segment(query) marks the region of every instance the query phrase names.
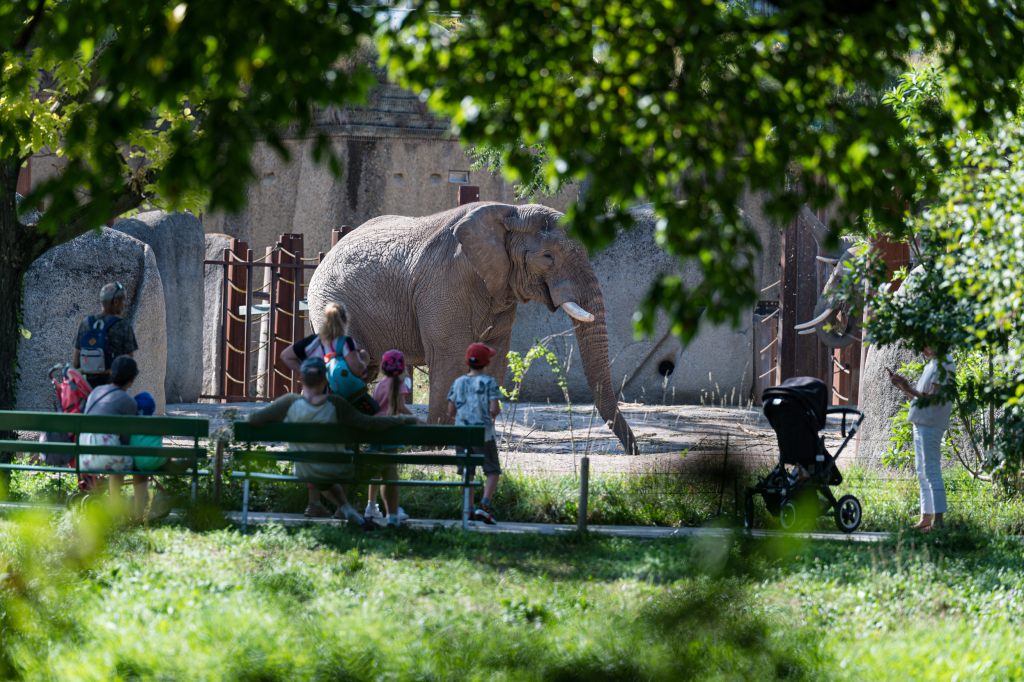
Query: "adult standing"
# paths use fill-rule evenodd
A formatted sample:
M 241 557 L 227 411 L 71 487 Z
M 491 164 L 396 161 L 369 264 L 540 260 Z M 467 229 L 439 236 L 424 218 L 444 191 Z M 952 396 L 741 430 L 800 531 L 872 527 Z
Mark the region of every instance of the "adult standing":
M 342 304 L 331 302 L 324 307 L 324 320 L 319 331 L 303 338 L 289 346 L 281 353 L 281 360 L 293 371 L 298 372 L 304 359 L 317 357 L 324 358 L 329 354 L 342 355 L 346 363 L 353 373 L 365 379 L 371 363 L 371 358 L 365 349 L 359 349 L 354 339 L 347 336 L 348 320 L 347 310 Z
M 912 528 L 926 533 L 943 525 L 948 505 L 941 470 L 941 448 L 944 432 L 948 429 L 953 404 L 938 397 L 944 381 L 955 373 L 955 366 L 949 361 L 940 362 L 936 354 L 929 346 L 923 352 L 928 361 L 915 387 L 907 378 L 889 369 L 891 383 L 913 400 L 907 417 L 913 427 L 913 441 L 915 453 L 915 465 L 920 488 L 920 519 Z
M 128 320 L 122 317 L 126 302 L 126 290 L 124 285 L 119 282 L 104 284 L 100 291 L 101 313 L 88 316 L 81 321 L 75 338 L 72 365 L 81 371 L 93 388 L 110 383 L 113 360 L 121 356 L 132 357 L 138 346 L 133 328 Z

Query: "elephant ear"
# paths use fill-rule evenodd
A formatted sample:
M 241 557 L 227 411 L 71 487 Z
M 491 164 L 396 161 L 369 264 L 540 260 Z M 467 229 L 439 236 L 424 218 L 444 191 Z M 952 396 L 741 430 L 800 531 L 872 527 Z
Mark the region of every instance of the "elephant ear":
M 453 232 L 474 270 L 484 282 L 490 296 L 497 301 L 504 301 L 508 295 L 511 266 L 505 243 L 505 239 L 508 229 L 506 220 L 514 207 L 501 204 L 475 207 L 453 226 Z

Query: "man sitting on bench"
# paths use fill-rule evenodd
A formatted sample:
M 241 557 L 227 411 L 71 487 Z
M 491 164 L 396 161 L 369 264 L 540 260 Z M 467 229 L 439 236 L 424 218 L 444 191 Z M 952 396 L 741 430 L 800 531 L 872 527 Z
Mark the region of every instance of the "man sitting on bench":
M 316 357 L 304 360 L 300 368 L 302 388 L 301 394 L 289 394 L 276 399 L 269 405 L 250 415 L 249 422 L 259 424 L 278 422 L 295 423 L 337 423 L 354 428 L 379 431 L 402 425 L 419 423 L 415 417 L 402 416 L 386 417 L 368 416 L 358 411 L 344 398 L 326 393 L 327 381 L 326 366 L 322 358 Z M 294 475 L 301 480 L 327 488 L 323 495 L 339 506 L 333 516 L 365 528 L 373 527 L 349 503 L 344 489 L 339 482 L 353 479 L 356 473 L 351 463 L 294 462 Z M 344 452 L 343 446 L 336 444 L 291 443 L 288 448 L 293 451 L 331 451 Z M 392 509 L 386 502 L 389 526 L 397 525 L 398 503 Z

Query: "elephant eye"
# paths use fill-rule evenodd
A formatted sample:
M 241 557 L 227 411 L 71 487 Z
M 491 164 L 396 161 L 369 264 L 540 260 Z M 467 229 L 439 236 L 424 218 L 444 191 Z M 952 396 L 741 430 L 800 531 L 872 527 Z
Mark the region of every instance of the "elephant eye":
M 551 253 L 547 252 L 546 252 L 542 254 L 548 265 L 553 265 L 555 261 L 554 257 Z

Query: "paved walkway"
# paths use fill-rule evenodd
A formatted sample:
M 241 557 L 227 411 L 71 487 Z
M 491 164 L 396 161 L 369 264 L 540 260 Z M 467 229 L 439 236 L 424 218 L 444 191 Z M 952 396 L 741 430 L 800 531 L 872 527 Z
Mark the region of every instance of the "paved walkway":
M 592 533 L 611 536 L 646 539 L 658 539 L 700 537 L 727 537 L 739 531 L 728 528 L 698 527 L 681 527 L 677 528 L 642 526 L 588 525 L 588 530 Z M 894 534 L 882 532 L 858 532 L 851 534 L 833 532 L 789 533 L 772 530 L 754 529 L 750 535 L 759 538 L 796 538 L 808 540 L 877 543 L 890 539 Z M 568 534 L 576 531 L 576 525 L 503 522 L 491 526 L 478 522 L 469 522 L 469 532 L 488 533 L 553 535 Z M 307 518 L 300 514 L 271 512 L 249 512 L 249 524 L 256 525 L 272 523 L 287 526 L 316 525 L 332 525 L 342 523 L 332 518 Z M 428 530 L 443 528 L 461 529 L 461 521 L 449 519 L 409 519 L 405 525 L 411 529 Z M 60 505 L 47 505 L 18 502 L 2 502 L 0 506 L 0 514 L 18 511 L 39 510 L 50 512 L 59 512 L 67 508 Z M 225 517 L 233 523 L 241 524 L 241 512 L 225 512 Z M 172 512 L 168 519 L 175 520 L 180 518 L 180 512 Z
M 588 530 L 593 533 L 612 536 L 647 539 L 658 539 L 692 537 L 727 537 L 738 531 L 728 528 L 698 527 L 679 527 L 589 525 Z M 772 530 L 756 529 L 750 532 L 753 537 L 764 538 L 778 538 L 783 537 L 813 540 L 876 543 L 890 539 L 893 534 L 882 532 L 858 532 L 851 534 L 833 532 L 789 533 Z M 568 534 L 576 531 L 576 525 L 503 522 L 494 525 L 488 525 L 478 522 L 470 522 L 469 531 L 490 534 L 496 533 L 553 535 Z M 311 519 L 298 514 L 267 512 L 249 512 L 249 523 L 254 525 L 272 523 L 288 526 L 320 524 L 337 524 L 341 522 L 333 519 Z M 461 528 L 461 520 L 437 519 L 410 519 L 406 525 L 414 529 Z M 227 512 L 226 517 L 237 524 L 241 522 L 241 512 Z

